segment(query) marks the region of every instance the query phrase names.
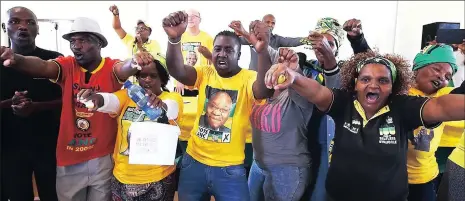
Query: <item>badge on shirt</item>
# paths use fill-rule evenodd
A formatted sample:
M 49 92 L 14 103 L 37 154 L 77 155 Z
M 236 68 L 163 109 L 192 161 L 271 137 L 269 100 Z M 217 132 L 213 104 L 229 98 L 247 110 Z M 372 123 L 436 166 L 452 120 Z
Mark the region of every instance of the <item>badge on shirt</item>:
M 392 117 L 388 116 L 387 115 L 386 122 L 386 123 L 380 126 L 379 131 L 380 136 L 379 137 L 379 143 L 382 144 L 397 144 L 397 140 L 395 134 L 396 133 L 395 128 Z

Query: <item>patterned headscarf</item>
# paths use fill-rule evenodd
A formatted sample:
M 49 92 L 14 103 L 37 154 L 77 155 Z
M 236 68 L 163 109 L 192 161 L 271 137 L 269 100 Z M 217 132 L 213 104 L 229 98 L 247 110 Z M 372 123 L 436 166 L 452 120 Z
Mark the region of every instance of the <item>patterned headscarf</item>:
M 357 67 L 356 68 L 356 72 L 359 73 L 364 66 L 368 64 L 373 64 L 373 63 L 377 64 L 381 64 L 386 66 L 390 72 L 391 73 L 392 83 L 395 83 L 397 75 L 397 70 L 395 64 L 391 61 L 387 59 L 380 56 L 378 56 L 374 57 L 368 58 L 358 63 Z
M 335 38 L 337 48 L 338 50 L 341 45 L 344 40 L 344 32 L 342 28 L 342 25 L 335 19 L 330 17 L 326 17 L 318 20 L 317 24 L 315 28 L 315 31 L 321 34 L 325 34 L 323 33 L 329 34 Z

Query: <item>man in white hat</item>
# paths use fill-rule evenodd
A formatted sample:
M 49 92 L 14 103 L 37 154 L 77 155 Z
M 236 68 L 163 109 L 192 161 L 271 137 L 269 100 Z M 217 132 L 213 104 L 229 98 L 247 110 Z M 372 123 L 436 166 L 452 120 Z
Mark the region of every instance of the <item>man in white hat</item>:
M 77 18 L 72 25 L 71 31 L 62 37 L 70 42 L 70 47 L 74 55 L 46 61 L 37 57 L 25 56 L 14 54 L 12 50 L 6 47 L 1 46 L 0 59 L 4 66 L 13 68 L 26 73 L 35 77 L 47 78 L 61 86 L 63 94 L 60 128 L 57 144 L 57 178 L 56 182 L 59 201 L 84 200 L 111 200 L 110 182 L 113 166 L 111 155 L 113 151 L 117 129 L 117 120 L 107 114 L 89 111 L 92 105 L 75 98 L 81 89 L 92 89 L 99 92 L 114 92 L 121 89 L 123 81 L 136 73 L 137 69 L 132 67 L 134 62 L 143 67 L 150 63 L 153 58 L 148 52 L 138 52 L 134 57 L 123 62 L 109 58 L 101 58 L 101 48 L 106 47 L 108 43 L 106 39 L 102 34 L 99 26 L 96 21 L 88 18 Z

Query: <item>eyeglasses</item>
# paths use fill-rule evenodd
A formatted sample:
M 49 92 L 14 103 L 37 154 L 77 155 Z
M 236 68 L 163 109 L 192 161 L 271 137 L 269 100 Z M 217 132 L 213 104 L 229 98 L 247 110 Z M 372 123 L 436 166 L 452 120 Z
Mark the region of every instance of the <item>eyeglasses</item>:
M 149 28 L 145 27 L 135 27 L 135 30 L 138 31 L 146 31 L 151 30 Z
M 188 15 L 188 18 L 200 18 L 200 16 L 196 15 Z

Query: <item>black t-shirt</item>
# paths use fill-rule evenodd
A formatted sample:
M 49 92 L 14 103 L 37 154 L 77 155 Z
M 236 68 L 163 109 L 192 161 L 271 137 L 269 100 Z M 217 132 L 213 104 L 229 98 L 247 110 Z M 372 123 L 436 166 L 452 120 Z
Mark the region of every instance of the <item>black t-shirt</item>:
M 2 150 L 7 151 L 17 149 L 34 149 L 34 151 L 39 151 L 44 149 L 51 150 L 55 150 L 57 137 L 58 136 L 60 115 L 61 109 L 51 110 L 33 113 L 27 117 L 21 117 L 14 115 L 11 107 L 1 108 L 1 136 Z M 51 101 L 61 99 L 61 90 L 60 86 L 53 83 L 47 79 L 35 78 L 12 68 L 7 68 L 0 64 L 0 85 L 1 101 L 11 99 L 14 95 L 15 91 L 28 91 L 27 97 L 34 102 L 40 102 Z M 57 52 L 42 49 L 37 47 L 34 51 L 24 56 L 35 56 L 45 60 L 54 59 L 63 55 Z
M 415 128 L 423 125 L 421 111 L 428 99 L 423 97 L 417 97 L 402 95 L 393 96 L 387 106 L 383 108 L 369 120 L 364 120 L 364 112 L 360 105 L 355 103 L 354 95 L 345 91 L 333 89 L 333 102 L 327 113 L 334 119 L 336 126 L 333 151 L 326 183 L 326 190 L 330 197 L 337 201 L 407 201 L 408 189 L 406 158 L 408 135 L 412 135 Z M 428 128 L 440 125 L 436 124 Z

